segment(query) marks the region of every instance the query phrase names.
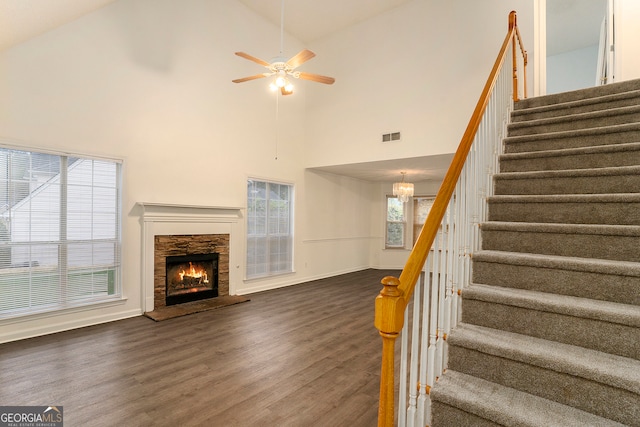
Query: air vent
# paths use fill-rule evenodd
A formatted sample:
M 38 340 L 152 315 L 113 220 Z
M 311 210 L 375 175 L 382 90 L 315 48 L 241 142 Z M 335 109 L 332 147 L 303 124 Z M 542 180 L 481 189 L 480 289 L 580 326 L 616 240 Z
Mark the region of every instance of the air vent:
M 382 142 L 399 141 L 401 138 L 400 132 L 394 132 L 392 133 L 387 133 L 382 135 Z

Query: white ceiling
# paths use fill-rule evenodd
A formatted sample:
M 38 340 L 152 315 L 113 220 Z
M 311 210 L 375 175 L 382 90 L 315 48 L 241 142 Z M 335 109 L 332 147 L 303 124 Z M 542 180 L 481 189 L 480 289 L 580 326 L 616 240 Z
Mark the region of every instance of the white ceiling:
M 304 43 L 310 43 L 333 33 L 413 0 L 286 0 L 284 10 L 284 27 L 286 31 Z M 27 40 L 69 22 L 108 4 L 116 0 L 0 0 L 0 51 Z M 549 55 L 587 46 L 597 42 L 598 32 L 594 32 L 592 26 L 599 26 L 606 0 L 547 0 L 547 51 Z M 443 176 L 451 155 L 427 157 L 324 167 L 324 171 L 370 181 L 395 181 L 401 171 L 407 171 L 407 178 L 415 182 L 430 179 L 438 179 Z M 280 26 L 282 0 L 238 0 L 247 7 L 274 24 Z
M 310 170 L 317 170 L 334 174 L 347 176 L 371 182 L 390 182 L 399 181 L 401 177 L 401 172 L 406 172 L 406 180 L 409 182 L 417 182 L 429 180 L 441 180 L 444 176 L 453 157 L 453 153 L 441 155 L 409 158 L 340 165 L 312 168 Z
M 115 0 L 0 0 L 0 51 L 29 39 L 74 20 Z
M 340 30 L 380 14 L 412 0 L 286 0 L 284 4 L 284 27 L 287 32 L 307 44 Z M 282 0 L 238 0 L 258 14 L 279 27 L 281 24 Z
M 413 0 L 286 0 L 285 5 L 285 30 L 306 44 L 322 37 Z M 69 22 L 108 4 L 116 0 L 0 0 L 0 51 Z M 238 0 L 250 9 L 280 27 L 282 0 Z

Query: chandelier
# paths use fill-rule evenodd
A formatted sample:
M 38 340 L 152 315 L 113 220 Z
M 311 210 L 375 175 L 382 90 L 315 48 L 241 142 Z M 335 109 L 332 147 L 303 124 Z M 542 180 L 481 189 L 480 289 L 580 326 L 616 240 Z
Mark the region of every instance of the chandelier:
M 409 198 L 413 197 L 414 191 L 414 183 L 407 183 L 404 181 L 405 179 L 406 172 L 401 172 L 402 176 L 401 182 L 397 182 L 393 184 L 393 195 L 397 197 L 401 202 L 408 202 Z

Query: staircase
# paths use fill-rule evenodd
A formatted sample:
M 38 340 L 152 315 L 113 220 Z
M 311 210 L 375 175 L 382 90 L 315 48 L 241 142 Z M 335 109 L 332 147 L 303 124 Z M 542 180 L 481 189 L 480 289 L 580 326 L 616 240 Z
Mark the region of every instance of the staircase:
M 500 164 L 500 173 L 495 176 L 495 195 L 489 199 L 489 222 L 481 224 L 482 250 L 473 254 L 473 284 L 462 292 L 462 321 L 447 339 L 449 351 L 448 369 L 431 391 L 433 426 L 640 426 L 640 79 L 583 90 L 523 100 L 516 104 Z

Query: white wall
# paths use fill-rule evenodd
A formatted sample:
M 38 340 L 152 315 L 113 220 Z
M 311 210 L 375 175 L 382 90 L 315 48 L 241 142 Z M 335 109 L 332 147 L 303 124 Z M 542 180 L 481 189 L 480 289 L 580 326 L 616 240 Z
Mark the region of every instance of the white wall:
M 533 59 L 533 0 L 505 1 L 495 0 L 478 2 L 466 1 L 415 0 L 379 16 L 344 30 L 314 44 L 314 51 L 323 53 L 313 63 L 320 71 L 329 70 L 337 81 L 329 90 L 319 87 L 309 87 L 310 103 L 307 110 L 307 165 L 314 166 L 443 154 L 455 151 L 507 32 L 509 11 L 518 11 L 518 23 L 524 40 L 529 42 L 529 57 Z M 402 141 L 398 144 L 381 144 L 381 133 L 402 131 Z
M 615 73 L 615 81 L 619 81 L 630 80 L 640 78 L 640 45 L 637 40 L 640 40 L 640 27 L 637 22 L 640 22 L 640 3 L 636 0 L 614 0 L 615 5 L 614 9 L 616 50 L 615 57 L 616 66 Z
M 552 94 L 595 86 L 596 80 L 598 53 L 598 45 L 594 45 L 588 47 L 567 52 L 560 54 L 547 57 L 547 94 Z
M 337 77 L 335 86 L 299 82 L 294 96 L 280 99 L 279 120 L 275 121 L 276 99 L 261 80 L 235 85 L 230 80 L 262 71 L 257 65 L 232 54 L 240 50 L 269 61 L 279 50 L 279 28 L 255 15 L 236 0 L 119 0 L 89 15 L 0 53 L 0 140 L 21 146 L 124 160 L 123 281 L 124 302 L 94 309 L 0 323 L 0 342 L 141 314 L 141 224 L 136 202 L 242 207 L 246 204 L 246 180 L 248 176 L 294 183 L 296 187 L 295 224 L 295 273 L 266 280 L 243 281 L 241 273 L 231 286 L 239 293 L 248 293 L 374 266 L 401 267 L 404 261 L 382 253 L 381 188 L 377 185 L 353 179 L 305 171 L 304 167 L 452 152 L 456 146 L 507 29 L 508 11 L 519 8 L 523 37 L 530 40 L 530 0 L 511 1 L 508 7 L 498 0 L 482 2 L 417 0 L 308 47 L 318 54 L 308 71 Z M 404 145 L 392 151 L 376 143 L 381 132 L 402 130 Z M 292 55 L 304 46 L 286 36 L 285 55 Z
M 374 238 L 370 232 L 372 223 L 375 219 L 371 207 L 375 200 L 375 185 L 365 181 L 317 171 L 306 171 L 305 176 L 305 185 L 304 204 L 306 208 L 304 218 L 297 217 L 296 221 L 301 225 L 303 243 L 298 264 L 310 278 L 322 277 L 326 270 L 326 264 L 332 265 L 336 272 L 346 272 L 370 267 L 369 250 Z

